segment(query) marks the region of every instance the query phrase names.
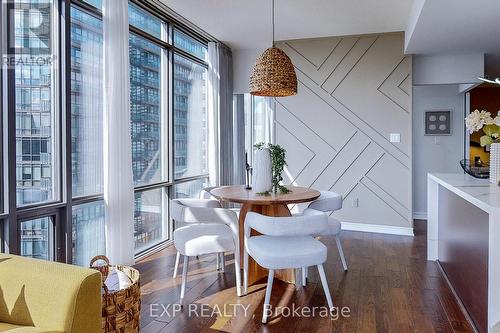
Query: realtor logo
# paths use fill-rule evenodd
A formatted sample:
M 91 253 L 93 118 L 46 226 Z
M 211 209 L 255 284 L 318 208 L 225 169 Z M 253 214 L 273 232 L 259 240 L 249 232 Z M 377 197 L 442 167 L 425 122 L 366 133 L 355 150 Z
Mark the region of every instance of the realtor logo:
M 8 66 L 23 65 L 51 65 L 53 59 L 51 41 L 52 22 L 51 17 L 53 4 L 51 0 L 40 0 L 36 1 L 24 0 L 8 0 L 3 3 L 2 13 L 4 18 L 7 18 L 9 23 L 6 30 L 8 35 L 4 35 L 3 39 L 8 44 L 3 49 L 7 52 L 3 56 L 3 62 Z

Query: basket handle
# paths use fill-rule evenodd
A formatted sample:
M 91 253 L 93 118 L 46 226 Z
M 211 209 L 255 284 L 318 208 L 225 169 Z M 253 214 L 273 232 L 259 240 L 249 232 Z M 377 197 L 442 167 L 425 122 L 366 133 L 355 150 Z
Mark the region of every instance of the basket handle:
M 107 294 L 108 296 L 109 292 L 108 288 L 104 282 L 103 280 L 102 287 L 106 296 Z
M 93 267 L 94 263 L 99 260 L 103 260 L 106 264 L 107 265 L 109 266 L 110 262 L 108 258 L 104 255 L 98 255 L 94 257 L 93 257 L 90 262 L 89 266 L 92 267 Z
M 91 268 L 95 268 L 94 265 L 94 263 L 100 260 L 104 261 L 106 265 L 106 266 L 110 266 L 110 262 L 108 258 L 104 255 L 97 255 L 91 259 L 89 266 Z M 109 293 L 108 287 L 106 285 L 104 279 L 102 282 L 102 286 L 105 294 L 108 295 Z M 102 275 L 102 272 L 101 273 Z

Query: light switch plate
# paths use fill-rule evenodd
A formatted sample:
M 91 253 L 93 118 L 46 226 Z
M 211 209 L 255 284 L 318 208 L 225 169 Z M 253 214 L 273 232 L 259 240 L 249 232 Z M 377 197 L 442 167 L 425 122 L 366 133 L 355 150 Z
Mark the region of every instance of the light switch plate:
M 391 133 L 390 136 L 390 142 L 393 143 L 397 143 L 401 142 L 401 137 L 400 133 Z

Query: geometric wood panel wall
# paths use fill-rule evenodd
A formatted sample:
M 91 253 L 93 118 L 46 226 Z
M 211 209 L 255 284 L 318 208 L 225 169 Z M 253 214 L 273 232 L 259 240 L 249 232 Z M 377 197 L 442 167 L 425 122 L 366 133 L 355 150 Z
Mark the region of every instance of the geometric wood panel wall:
M 277 45 L 288 54 L 296 68 L 298 83 L 298 95 L 290 97 L 276 99 L 275 112 L 275 141 L 286 148 L 288 167 L 285 173 L 285 181 L 299 185 L 338 192 L 344 196 L 344 208 L 334 215 L 346 222 L 406 227 L 412 227 L 411 204 L 411 58 L 403 54 L 403 35 L 399 33 L 387 34 L 299 40 L 281 42 Z M 401 133 L 401 143 L 390 143 L 390 133 Z M 354 200 L 359 204 L 353 208 Z

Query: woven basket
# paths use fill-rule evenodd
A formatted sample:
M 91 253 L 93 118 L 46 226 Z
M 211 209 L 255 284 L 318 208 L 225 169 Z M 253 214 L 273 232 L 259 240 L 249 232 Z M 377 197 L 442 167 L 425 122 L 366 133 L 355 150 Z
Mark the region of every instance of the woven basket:
M 110 265 L 108 257 L 102 256 L 95 256 L 90 263 L 90 267 L 100 271 L 103 277 L 102 310 L 102 331 L 108 333 L 134 333 L 139 332 L 141 302 L 139 272 L 132 267 L 120 265 Z M 116 270 L 125 274 L 130 280 L 130 285 L 126 288 L 114 291 L 110 291 L 105 282 L 110 272 Z M 107 265 L 94 266 L 94 263 L 99 260 L 103 260 Z

